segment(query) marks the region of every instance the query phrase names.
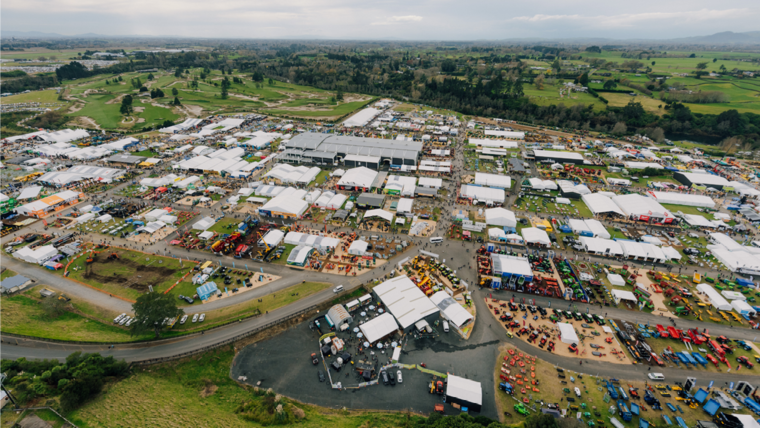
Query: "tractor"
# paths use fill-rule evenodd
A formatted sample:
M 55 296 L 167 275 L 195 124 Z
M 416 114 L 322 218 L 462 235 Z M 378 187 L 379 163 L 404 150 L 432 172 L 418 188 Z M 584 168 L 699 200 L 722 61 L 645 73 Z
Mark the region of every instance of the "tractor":
M 120 258 L 118 254 L 114 252 L 115 253 L 111 253 L 107 258 L 107 260 L 115 260 Z

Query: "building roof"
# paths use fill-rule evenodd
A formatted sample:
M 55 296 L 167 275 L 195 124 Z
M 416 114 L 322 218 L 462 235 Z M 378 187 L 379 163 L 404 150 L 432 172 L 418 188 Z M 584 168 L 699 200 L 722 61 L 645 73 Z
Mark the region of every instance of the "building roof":
M 464 307 L 459 304 L 450 296 L 444 291 L 439 291 L 431 296 L 430 299 L 439 309 L 439 310 L 445 314 L 446 318 L 458 327 L 461 327 L 473 319 L 473 317 Z
M 708 186 L 731 186 L 728 180 L 720 176 L 710 174 L 679 172 L 675 174 L 679 174 L 685 178 L 693 184 Z
M 500 188 L 507 189 L 511 187 L 511 177 L 504 175 L 491 174 L 476 172 L 474 182 L 477 185 L 483 186 Z
M 460 195 L 463 197 L 475 200 L 494 203 L 503 203 L 505 199 L 505 194 L 504 190 L 495 188 L 483 187 L 468 185 L 462 185 L 460 188 Z
M 24 276 L 20 275 L 17 275 L 12 277 L 7 278 L 0 283 L 0 288 L 7 290 L 11 290 L 12 289 L 23 285 L 32 280 Z
M 486 223 L 489 225 L 501 226 L 510 227 L 516 227 L 516 223 L 517 223 L 515 215 L 512 211 L 499 207 L 495 208 L 487 209 L 485 211 Z
M 384 282 L 373 289 L 374 293 L 380 298 L 390 312 L 404 329 L 408 328 L 418 321 L 426 317 L 439 311 L 438 307 L 404 274 Z
M 484 133 L 487 136 L 495 136 L 505 138 L 524 139 L 525 135 L 525 132 L 517 131 L 513 131 L 491 130 L 485 130 Z
M 501 254 L 491 253 L 491 258 L 494 272 L 507 273 L 519 275 L 527 277 L 532 277 L 533 273 L 532 272 L 531 266 L 527 258 L 523 257 L 512 256 Z
M 303 245 L 299 245 L 294 248 L 291 252 L 287 260 L 287 263 L 303 264 L 306 260 L 309 255 L 314 249 L 313 247 Z
M 446 395 L 460 400 L 478 405 L 482 405 L 482 388 L 480 382 L 449 374 L 447 378 L 447 382 Z
M 708 196 L 692 194 L 688 194 L 672 192 L 666 192 L 652 191 L 647 193 L 660 203 L 669 204 L 700 207 L 714 208 L 715 204 L 714 200 Z
M 535 227 L 529 228 L 523 228 L 520 232 L 526 243 L 538 243 L 544 245 L 551 245 L 551 241 L 547 233 L 543 230 Z
M 357 204 L 368 204 L 377 205 L 382 204 L 385 199 L 385 195 L 381 194 L 363 193 L 357 198 Z
M 582 195 L 582 199 L 593 213 L 593 214 L 597 214 L 613 212 L 622 216 L 626 215 L 615 202 L 609 197 L 600 193 L 594 193 L 592 194 Z
M 287 149 L 298 149 L 306 151 L 314 151 L 332 153 L 339 153 L 343 155 L 352 154 L 399 158 L 407 160 L 417 160 L 423 146 L 422 142 L 408 141 L 401 141 L 386 139 L 345 136 L 337 136 L 330 134 L 323 134 L 308 132 L 296 135 L 285 143 Z
M 343 125 L 347 127 L 363 127 L 368 123 L 376 116 L 382 111 L 377 109 L 369 107 L 361 110 L 343 122 Z
M 365 167 L 359 167 L 348 170 L 337 183 L 339 185 L 367 188 L 371 188 L 372 185 L 378 172 Z
M 366 212 L 364 217 L 365 219 L 375 217 L 383 218 L 385 220 L 389 222 L 392 221 L 394 215 L 390 212 L 380 209 L 372 209 L 374 210 L 369 210 Z
M 144 161 L 148 157 L 138 156 L 134 156 L 122 154 L 116 154 L 104 160 L 111 162 L 131 164 L 138 164 Z
M 381 339 L 398 330 L 398 324 L 392 315 L 387 312 L 360 325 L 359 327 L 367 342 L 373 343 Z
M 663 217 L 673 217 L 672 213 L 663 207 L 655 199 L 646 197 L 638 194 L 629 194 L 625 195 L 617 195 L 611 198 L 614 203 L 627 215 Z
M 558 151 L 542 150 L 538 149 L 533 151 L 536 157 L 541 157 L 549 159 L 560 160 L 582 160 L 584 159 L 582 154 L 573 152 L 562 151 Z

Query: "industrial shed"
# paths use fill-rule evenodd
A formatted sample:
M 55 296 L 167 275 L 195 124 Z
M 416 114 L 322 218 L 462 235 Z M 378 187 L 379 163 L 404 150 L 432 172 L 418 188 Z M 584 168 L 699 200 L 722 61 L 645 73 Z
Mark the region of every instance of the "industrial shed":
M 413 330 L 417 322 L 423 320 L 430 324 L 438 317 L 439 309 L 405 274 L 391 279 L 380 284 L 372 290 L 372 294 L 384 304 L 387 309 L 396 319 L 404 332 L 407 333 Z
M 284 243 L 292 245 L 304 245 L 312 247 L 319 250 L 326 251 L 330 249 L 334 249 L 340 242 L 340 240 L 336 238 L 325 237 L 316 235 L 306 234 L 299 232 L 289 232 L 284 239 Z
M 493 268 L 493 275 L 508 278 L 513 276 L 524 277 L 526 282 L 529 282 L 533 280 L 533 274 L 530 263 L 527 258 L 491 253 L 491 257 Z
M 356 204 L 358 208 L 373 209 L 378 209 L 382 208 L 385 200 L 385 195 L 381 194 L 362 193 L 357 199 Z
M 668 204 L 690 206 L 708 208 L 715 208 L 715 203 L 713 199 L 707 196 L 692 194 L 688 194 L 672 192 L 665 192 L 653 191 L 648 194 L 660 203 L 663 204 Z
M 551 246 L 551 241 L 547 233 L 543 230 L 535 227 L 525 228 L 521 229 L 521 234 L 527 244 L 535 244 L 547 246 Z
M 500 189 L 467 185 L 462 185 L 460 188 L 460 197 L 471 200 L 473 204 L 481 202 L 485 203 L 487 205 L 502 204 L 505 199 L 505 194 L 504 190 Z
M 353 322 L 353 318 L 342 304 L 338 304 L 331 307 L 328 311 L 327 316 L 333 324 L 337 330 L 342 330 L 340 326 L 350 324 Z
M 538 162 L 547 161 L 551 160 L 557 163 L 566 164 L 583 164 L 584 158 L 582 154 L 578 153 L 563 151 L 534 150 L 535 161 Z
M 710 174 L 679 172 L 674 172 L 674 179 L 683 184 L 690 187 L 709 187 L 718 190 L 722 190 L 724 186 L 730 187 L 729 181 L 722 177 L 716 175 Z
M 295 149 L 301 151 L 300 158 L 291 160 L 298 161 L 311 161 L 313 155 L 322 152 L 321 156 L 344 159 L 348 155 L 355 155 L 376 156 L 380 157 L 380 164 L 387 164 L 391 166 L 398 166 L 405 165 L 416 166 L 418 162 L 423 146 L 422 142 L 343 136 L 307 132 L 296 135 L 285 143 L 286 149 Z M 293 153 L 291 157 L 298 157 L 299 153 Z
M 393 315 L 387 312 L 362 324 L 359 327 L 366 341 L 372 344 L 397 332 L 399 327 Z
M 444 291 L 439 291 L 431 296 L 430 299 L 439 309 L 442 316 L 450 322 L 452 326 L 461 332 L 461 330 L 472 322 L 474 318 L 465 308 L 454 300 L 449 294 Z
M 579 240 L 586 251 L 592 253 L 600 255 L 604 255 L 619 256 L 623 255 L 623 250 L 621 246 L 618 242 L 612 240 L 606 239 L 587 237 L 580 237 Z
M 609 197 L 600 193 L 589 194 L 581 196 L 582 201 L 587 205 L 593 214 L 617 214 L 621 216 L 625 216 L 625 214 L 615 202 Z
M 361 155 L 352 154 L 345 156 L 344 161 L 345 166 L 351 168 L 361 167 L 365 167 L 376 170 L 380 169 L 381 161 L 381 157 L 377 156 Z
M 378 173 L 365 167 L 359 167 L 348 170 L 341 178 L 336 185 L 338 190 L 357 190 L 366 192 L 371 190 L 373 184 Z
M 712 306 L 719 310 L 729 311 L 733 308 L 723 296 L 721 296 L 719 292 L 709 285 L 705 283 L 701 283 L 696 286 L 698 291 L 705 294 L 710 302 Z
M 311 254 L 315 251 L 313 247 L 303 245 L 299 245 L 294 248 L 289 255 L 286 263 L 289 265 L 303 267 L 306 263 Z
M 512 228 L 516 227 L 517 221 L 514 213 L 506 209 L 499 207 L 485 210 L 486 224 L 490 225 L 507 227 Z
M 449 374 L 447 378 L 446 391 L 446 398 L 449 403 L 456 404 L 463 408 L 467 408 L 467 411 L 480 412 L 482 408 L 482 388 L 480 382 Z
M 476 172 L 474 180 L 474 185 L 496 188 L 505 189 L 509 189 L 511 186 L 511 177 L 504 175 L 489 174 Z
M 637 194 L 628 194 L 626 195 L 617 195 L 612 197 L 612 201 L 630 218 L 637 220 L 648 221 L 651 219 L 665 223 L 672 223 L 674 216 L 658 202 L 652 198 L 650 198 Z

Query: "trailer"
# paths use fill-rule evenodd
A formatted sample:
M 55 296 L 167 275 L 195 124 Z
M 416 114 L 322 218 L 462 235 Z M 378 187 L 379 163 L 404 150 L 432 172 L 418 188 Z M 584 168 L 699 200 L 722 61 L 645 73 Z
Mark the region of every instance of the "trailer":
M 617 406 L 620 414 L 622 418 L 625 422 L 630 422 L 632 419 L 632 415 L 628 409 L 624 401 L 620 400 L 617 401 Z
M 720 408 L 720 403 L 713 399 L 709 399 L 705 405 L 703 406 L 703 410 L 707 413 L 712 416 L 714 416 Z
M 708 362 L 699 352 L 692 352 L 691 354 L 694 359 L 697 363 L 701 365 L 705 368 Z

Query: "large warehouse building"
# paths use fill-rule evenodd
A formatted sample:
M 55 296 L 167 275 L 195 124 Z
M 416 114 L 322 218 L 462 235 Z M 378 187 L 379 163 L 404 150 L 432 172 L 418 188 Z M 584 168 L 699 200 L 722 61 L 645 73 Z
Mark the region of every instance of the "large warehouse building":
M 423 326 L 432 324 L 439 317 L 439 308 L 404 274 L 384 282 L 373 289 L 372 294 L 383 303 L 389 312 L 394 316 L 405 333 L 411 332 L 415 328 L 419 329 Z
M 535 161 L 538 162 L 551 160 L 557 163 L 564 164 L 583 164 L 584 160 L 582 153 L 578 153 L 563 151 L 535 150 L 534 149 Z
M 724 186 L 730 187 L 730 184 L 728 180 L 719 176 L 711 174 L 679 172 L 675 172 L 674 177 L 676 180 L 685 185 L 691 187 L 693 186 L 698 187 L 710 187 L 718 190 L 722 190 Z
M 422 142 L 343 136 L 307 132 L 295 136 L 286 142 L 283 160 L 291 162 L 316 163 L 330 163 L 342 160 L 351 164 L 347 166 L 363 166 L 375 168 L 389 167 L 400 167 L 404 165 L 417 166 L 422 150 Z

